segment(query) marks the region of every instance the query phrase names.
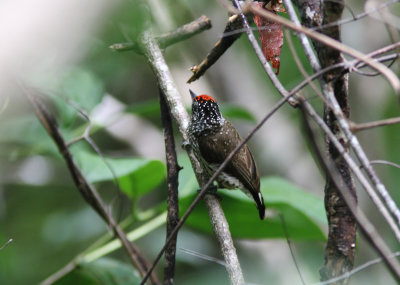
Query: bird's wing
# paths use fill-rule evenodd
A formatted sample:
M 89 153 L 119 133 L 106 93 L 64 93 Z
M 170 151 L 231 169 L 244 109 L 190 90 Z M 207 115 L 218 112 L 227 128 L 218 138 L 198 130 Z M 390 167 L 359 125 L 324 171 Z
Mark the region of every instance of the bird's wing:
M 209 163 L 221 164 L 230 153 L 242 140 L 236 130 L 228 120 L 225 124 L 217 133 L 206 136 L 201 136 L 199 139 L 199 147 L 202 157 Z M 259 174 L 253 157 L 247 146 L 245 144 L 228 164 L 223 171 L 226 173 L 237 178 L 253 194 L 258 193 L 260 188 Z

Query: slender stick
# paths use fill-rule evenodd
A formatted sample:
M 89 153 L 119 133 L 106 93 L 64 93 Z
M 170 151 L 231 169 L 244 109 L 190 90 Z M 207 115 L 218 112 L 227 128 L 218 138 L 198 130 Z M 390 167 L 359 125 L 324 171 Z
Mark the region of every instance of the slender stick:
M 355 124 L 357 123 L 351 123 L 350 126 L 351 131 L 356 132 L 368 129 L 395 124 L 399 124 L 400 122 L 400 117 L 394 117 L 396 118 L 391 118 L 382 120 L 365 123 L 361 123 Z
M 199 33 L 212 27 L 210 19 L 203 15 L 201 17 L 189 23 L 182 26 L 175 30 L 161 35 L 157 37 L 155 37 L 159 44 L 162 49 L 181 41 L 185 40 Z M 118 43 L 108 46 L 113 51 L 120 51 L 118 52 L 124 51 L 133 50 L 137 52 L 141 52 L 139 47 L 137 43 L 127 42 L 129 43 Z
M 372 260 L 371 260 L 355 268 L 349 272 L 347 272 L 340 276 L 321 282 L 310 284 L 313 285 L 328 285 L 344 279 L 350 278 L 353 275 L 373 265 L 381 263 L 384 260 L 381 258 L 377 258 Z M 388 257 L 390 258 L 394 258 L 400 256 L 400 252 L 395 252 Z
M 178 176 L 180 168 L 178 164 L 173 131 L 172 120 L 170 112 L 164 94 L 160 88 L 159 94 L 161 117 L 164 133 L 167 168 L 167 181 L 168 185 L 167 204 L 168 212 L 166 238 L 168 237 L 179 222 L 179 213 L 178 190 Z M 177 235 L 174 235 L 165 252 L 164 277 L 164 285 L 172 285 L 174 280 L 175 264 L 176 249 Z
M 190 68 L 193 73 L 193 75 L 188 79 L 187 83 L 190 83 L 198 79 L 214 64 L 237 39 L 239 39 L 242 33 L 235 33 L 230 35 L 226 35 L 226 33 L 229 33 L 238 29 L 242 26 L 241 18 L 237 15 L 232 15 L 228 20 L 224 30 L 224 36 L 218 40 L 214 46 L 202 61 L 201 63 Z
M 126 250 L 132 264 L 137 267 L 142 276 L 144 275 L 148 267 L 148 263 L 135 245 L 128 240 L 123 230 L 118 225 L 110 213 L 109 214 L 105 205 L 93 185 L 88 182 L 83 175 L 80 169 L 76 164 L 58 127 L 56 120 L 39 99 L 23 86 L 21 84 L 21 88 L 34 108 L 36 114 L 42 124 L 50 136 L 56 144 L 60 152 L 63 156 L 73 179 L 79 191 L 84 198 L 96 211 L 110 227 L 114 233 L 120 240 Z M 158 283 L 157 277 L 153 274 L 151 278 L 153 285 Z

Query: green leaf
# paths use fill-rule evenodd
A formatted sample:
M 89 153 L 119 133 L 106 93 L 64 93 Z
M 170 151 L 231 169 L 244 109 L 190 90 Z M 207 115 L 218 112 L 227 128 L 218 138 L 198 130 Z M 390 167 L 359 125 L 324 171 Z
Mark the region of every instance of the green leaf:
M 95 285 L 99 284 L 110 285 L 117 285 L 121 284 L 132 285 L 140 284 L 141 279 L 138 273 L 131 265 L 108 258 L 103 258 L 94 262 L 82 264 L 71 272 L 53 284 L 60 285 L 68 284 L 87 285 Z
M 119 181 L 120 188 L 131 198 L 136 198 L 152 190 L 160 184 L 165 179 L 166 171 L 166 167 L 161 161 L 142 158 L 106 158 L 106 160 L 111 167 Z M 92 183 L 105 181 L 109 181 L 114 179 L 112 172 L 107 166 L 105 161 L 98 154 L 93 154 L 83 151 L 79 151 L 74 154 L 74 157 L 81 168 L 86 178 Z
M 267 216 L 263 221 L 259 220 L 257 209 L 253 201 L 240 191 L 222 190 L 218 191 L 222 198 L 221 204 L 223 208 L 230 227 L 230 230 L 233 237 L 238 238 L 257 239 L 264 238 L 286 238 L 278 213 L 283 215 L 290 239 L 301 240 L 325 240 L 326 238 L 321 229 L 316 222 L 326 223 L 325 213 L 322 200 L 284 180 L 276 177 L 270 177 L 261 179 L 261 190 L 265 199 L 267 211 Z M 188 219 L 187 224 L 196 229 L 210 233 L 212 232 L 206 208 L 202 201 L 195 209 Z M 197 193 L 182 198 L 180 207 L 182 215 L 188 207 Z
M 69 126 L 74 122 L 78 115 L 77 110 L 71 105 L 75 105 L 89 113 L 92 109 L 100 103 L 105 93 L 102 81 L 91 72 L 82 68 L 73 68 L 61 74 L 48 75 L 43 79 L 39 79 L 39 85 L 43 87 L 44 90 L 50 90 L 47 95 L 51 97 L 52 102 L 56 105 L 60 118 L 60 124 L 63 126 Z M 67 102 L 70 100 L 71 104 Z
M 249 121 L 253 123 L 257 122 L 256 121 L 255 117 L 247 110 L 244 108 L 240 106 L 227 104 L 222 104 L 221 106 L 220 104 L 221 113 L 222 113 L 224 117 L 228 118 L 229 120 L 233 119 L 237 119 Z

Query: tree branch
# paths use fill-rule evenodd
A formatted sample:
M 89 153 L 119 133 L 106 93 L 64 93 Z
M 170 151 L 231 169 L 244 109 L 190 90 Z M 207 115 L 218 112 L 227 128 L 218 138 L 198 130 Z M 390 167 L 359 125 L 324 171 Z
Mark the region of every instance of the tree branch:
M 217 42 L 200 64 L 192 67 L 190 69 L 193 73 L 193 74 L 186 83 L 191 83 L 201 77 L 225 52 L 243 33 L 235 33 L 231 34 L 231 32 L 239 30 L 242 26 L 242 19 L 237 15 L 233 15 L 228 19 L 222 38 L 217 41 Z
M 166 156 L 167 168 L 167 180 L 168 184 L 167 205 L 168 212 L 166 238 L 170 236 L 173 229 L 175 228 L 179 221 L 178 183 L 178 175 L 181 168 L 178 164 L 176 152 L 173 132 L 172 119 L 164 94 L 160 88 L 159 93 L 161 120 L 163 126 L 164 134 Z M 175 263 L 176 249 L 177 235 L 174 235 L 165 252 L 164 277 L 163 285 L 172 285 L 174 279 Z
M 321 279 L 326 280 L 349 271 L 353 268 L 354 264 L 356 233 L 356 222 L 352 214 L 329 175 L 327 175 L 325 190 L 325 205 L 329 227 L 328 240 L 325 252 L 325 263 L 320 271 Z M 324 94 L 328 102 L 325 105 L 325 114 L 324 118 L 328 126 L 332 132 L 342 144 L 346 152 L 349 151 L 345 141 L 343 139 L 344 135 L 341 129 L 337 127 L 337 118 L 334 113 L 336 105 L 331 104 L 328 98 L 335 98 L 339 103 L 339 109 L 348 120 L 350 112 L 350 107 L 348 103 L 348 76 L 342 74 L 342 69 L 336 69 L 324 74 L 320 81 L 323 88 Z M 314 71 L 320 71 L 319 61 L 323 67 L 343 62 L 343 58 L 340 52 L 334 47 L 326 46 L 319 42 L 314 41 L 314 46 L 318 54 L 319 62 L 307 44 L 304 34 L 298 36 L 301 38 L 309 59 L 313 62 L 313 67 Z M 357 198 L 355 186 L 348 165 L 336 148 L 326 136 L 326 142 L 330 159 L 335 162 L 338 172 L 341 176 L 356 204 Z M 323 7 L 314 7 L 320 1 L 308 1 L 305 8 L 310 8 L 310 4 L 315 8 L 313 12 L 322 16 L 322 24 L 328 24 L 335 21 L 340 18 L 344 7 L 343 2 L 328 2 L 324 3 Z M 340 31 L 338 26 L 335 26 L 322 30 L 322 33 L 340 42 Z M 291 5 L 289 5 L 289 15 L 299 23 Z M 347 284 L 348 280 L 344 279 L 339 284 Z
M 144 31 L 142 39 L 143 49 L 150 65 L 158 80 L 159 85 L 164 94 L 172 115 L 174 117 L 184 141 L 188 141 L 188 136 L 186 130 L 189 123 L 189 118 L 185 108 L 182 103 L 178 92 L 168 67 L 163 57 L 161 50 L 149 31 Z M 189 208 L 167 240 L 163 248 L 150 269 L 142 280 L 142 285 L 154 268 L 168 244 L 183 224 L 194 207 L 203 196 L 208 188 L 216 177 L 207 184 L 207 178 L 208 178 L 194 155 L 193 151 L 189 148 L 187 151 L 197 178 L 201 186 L 203 186 L 201 191 L 197 196 Z M 235 253 L 231 252 L 222 252 L 227 265 L 226 268 L 228 272 L 232 284 L 243 284 L 244 281 L 239 262 Z M 229 231 L 222 232 L 212 224 L 214 231 L 217 235 L 219 241 L 232 241 Z M 209 205 L 210 207 L 220 204 L 214 196 L 207 194 L 206 204 L 213 202 L 213 205 Z M 218 211 L 220 223 L 226 221 L 222 211 Z M 230 228 L 226 222 L 224 228 Z M 240 283 L 232 283 L 237 280 Z M 230 248 L 234 248 L 233 243 Z M 219 244 L 223 248 L 223 244 Z
M 394 117 L 396 118 L 391 118 L 382 120 L 364 123 L 355 123 L 351 122 L 350 125 L 351 131 L 356 132 L 368 129 L 395 124 L 399 124 L 400 122 L 400 117 Z
M 178 42 L 185 40 L 199 33 L 212 27 L 210 19 L 203 14 L 201 17 L 189 23 L 184 25 L 173 31 L 163 34 L 159 36 L 155 37 L 161 49 L 163 49 Z M 120 52 L 124 51 L 133 50 L 141 54 L 140 46 L 137 42 L 129 43 L 118 43 L 108 46 L 111 50 Z

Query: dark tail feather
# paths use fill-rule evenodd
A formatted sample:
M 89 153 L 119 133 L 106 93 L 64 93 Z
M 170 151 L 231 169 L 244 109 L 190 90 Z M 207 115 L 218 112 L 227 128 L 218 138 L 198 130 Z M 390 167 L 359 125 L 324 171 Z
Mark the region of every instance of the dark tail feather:
M 258 193 L 252 193 L 253 198 L 257 206 L 259 212 L 259 216 L 261 220 L 263 220 L 265 215 L 265 209 L 264 200 L 262 195 L 261 192 L 256 192 Z

